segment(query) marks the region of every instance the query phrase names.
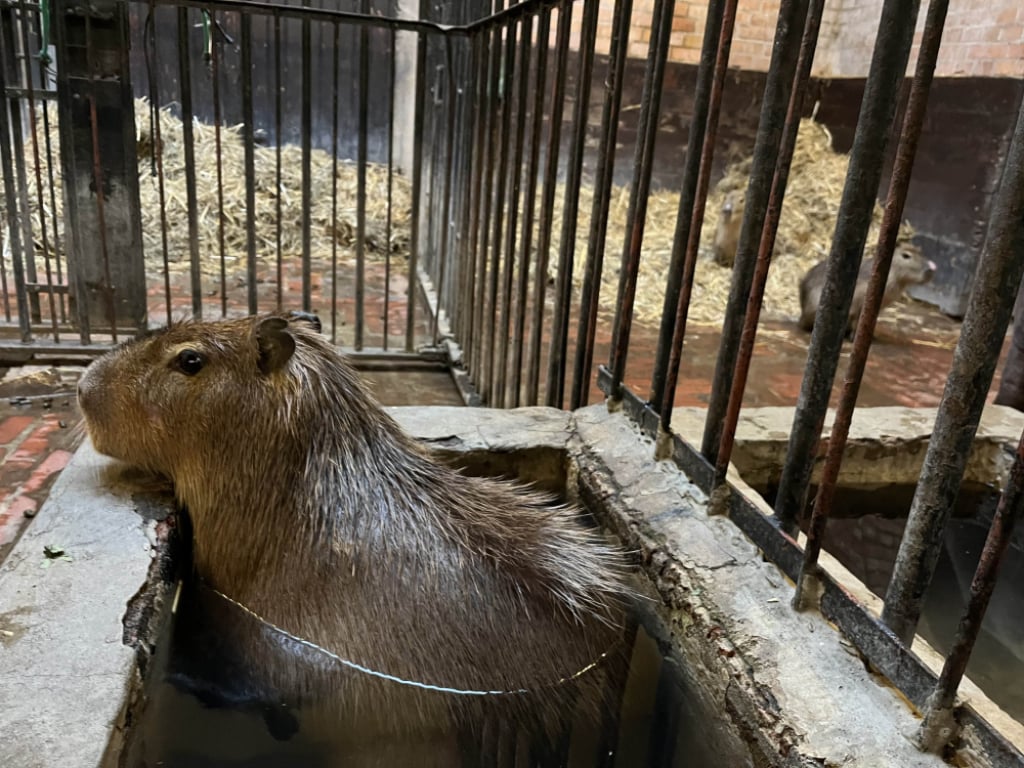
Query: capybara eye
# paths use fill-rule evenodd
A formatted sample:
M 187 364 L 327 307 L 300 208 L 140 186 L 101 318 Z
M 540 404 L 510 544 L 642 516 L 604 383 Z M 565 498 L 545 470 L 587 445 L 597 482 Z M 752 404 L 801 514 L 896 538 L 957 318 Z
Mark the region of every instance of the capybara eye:
M 178 353 L 176 360 L 176 365 L 180 371 L 189 376 L 196 375 L 202 368 L 204 364 L 204 359 L 197 351 L 190 349 L 185 349 Z
M 905 251 L 901 251 L 900 255 L 901 257 L 902 258 L 906 260 L 911 258 L 911 254 L 909 252 Z

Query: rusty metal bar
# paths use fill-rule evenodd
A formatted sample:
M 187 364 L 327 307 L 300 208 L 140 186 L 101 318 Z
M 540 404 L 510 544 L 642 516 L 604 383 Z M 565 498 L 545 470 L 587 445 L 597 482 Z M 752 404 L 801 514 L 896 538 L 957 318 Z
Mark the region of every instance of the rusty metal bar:
M 747 303 L 756 266 L 757 246 L 760 241 L 773 180 L 785 116 L 787 112 L 800 48 L 800 39 L 806 23 L 808 0 L 783 0 L 780 7 L 771 62 L 766 83 L 740 235 L 722 333 L 702 442 L 702 452 L 712 463 L 716 462 L 731 382 L 739 349 L 741 331 L 745 319 Z
M 312 272 L 311 267 L 311 251 L 312 173 L 311 164 L 312 142 L 312 59 L 311 22 L 305 16 L 301 23 L 300 41 L 301 49 L 301 98 L 300 121 L 301 173 L 301 283 L 301 304 L 303 311 L 310 312 L 312 308 L 311 295 Z M 361 305 L 357 300 L 356 313 L 356 349 L 361 348 L 362 327 Z
M 633 317 L 633 311 L 645 224 L 661 95 L 675 5 L 675 0 L 659 0 L 655 6 L 652 32 L 642 93 L 634 161 L 633 179 L 627 216 L 617 299 L 613 324 L 610 366 L 614 381 L 612 401 L 620 401 Z
M 390 45 L 391 59 L 389 63 L 387 157 L 387 175 L 386 192 L 387 208 L 385 228 L 385 268 L 384 291 L 383 329 L 382 347 L 387 351 L 389 344 L 389 327 L 392 263 L 393 192 L 395 129 L 395 105 L 397 54 L 396 31 L 392 28 L 390 32 Z M 335 61 L 334 65 L 335 75 L 335 102 L 337 98 L 337 38 L 338 28 L 336 24 Z M 335 127 L 334 153 L 336 159 L 337 149 L 337 132 Z M 336 311 L 336 293 L 332 297 L 332 311 Z M 337 103 L 335 103 L 334 122 L 336 127 L 337 119 Z M 336 222 L 336 210 L 332 217 L 332 227 Z
M 227 317 L 227 291 L 224 201 L 222 155 L 222 107 L 220 93 L 220 55 L 221 45 L 216 41 L 211 47 L 211 63 L 212 93 L 214 113 L 214 132 L 216 156 L 216 175 L 218 207 L 217 212 L 218 225 L 217 229 L 219 264 L 221 317 Z M 277 52 L 279 57 L 279 25 L 276 29 L 278 41 Z M 279 274 L 278 281 L 278 290 L 280 291 L 281 279 Z M 280 180 L 280 166 L 278 172 L 276 179 Z M 277 136 L 280 136 L 279 119 Z M 278 114 L 280 114 L 280 106 L 278 101 Z M 280 220 L 280 212 L 278 212 L 278 223 Z M 275 23 L 280 22 L 275 17 Z
M 354 345 L 356 349 L 362 349 L 365 342 L 365 254 L 367 198 L 368 124 L 369 98 L 369 50 L 368 27 L 361 27 L 359 31 L 358 44 L 358 85 L 359 91 L 358 104 L 357 151 L 357 207 L 355 305 L 355 334 Z M 368 0 L 363 0 L 361 7 L 364 12 L 368 10 Z
M 721 438 L 715 464 L 715 489 L 723 486 L 732 452 L 738 420 L 751 362 L 766 283 L 776 240 L 778 226 L 799 130 L 805 90 L 810 77 L 825 0 L 812 0 L 808 10 L 777 161 L 765 220 L 763 225 L 757 258 L 724 421 L 721 428 Z M 714 504 L 720 494 L 713 497 Z
M 246 14 L 240 14 L 240 28 L 242 98 L 245 188 L 246 194 L 246 211 L 245 220 L 247 251 L 247 290 L 248 310 L 250 314 L 255 314 L 258 310 L 255 216 L 256 216 L 255 181 L 255 155 L 252 70 L 252 44 L 251 17 Z
M 808 359 L 775 506 L 776 514 L 783 525 L 790 526 L 802 511 L 846 328 L 859 268 L 871 220 L 901 86 L 907 67 L 920 0 L 886 0 L 883 7 L 850 159 L 831 250 L 826 265 L 825 281 L 811 338 Z
M 828 448 L 804 548 L 804 558 L 793 601 L 794 607 L 800 610 L 804 607 L 807 582 L 817 574 L 817 563 L 834 498 L 845 447 L 893 255 L 917 149 L 923 125 L 949 0 L 931 0 L 928 11 L 889 189 L 872 273 L 859 319 L 844 385 L 829 439 Z
M 423 184 L 423 153 L 420 141 L 413 141 L 412 194 L 412 208 L 410 222 L 410 248 L 407 275 L 407 305 L 405 351 L 410 352 L 414 351 L 414 339 L 419 257 L 421 246 L 421 200 Z M 422 32 L 417 36 L 416 79 L 413 135 L 420 138 L 423 134 L 426 82 L 426 41 Z M 425 2 L 420 1 L 420 17 L 424 16 Z
M 698 74 L 695 110 L 705 115 L 705 124 L 699 128 L 693 126 L 690 133 L 683 191 L 680 197 L 665 301 L 649 400 L 660 415 L 659 443 L 656 452 L 660 455 L 666 447 L 665 438 L 669 435 L 679 370 L 710 177 L 722 97 L 733 35 L 737 4 L 737 0 L 726 0 L 725 8 L 718 8 L 716 19 L 712 20 L 710 7 Z M 701 146 L 699 164 L 696 159 L 697 146 Z M 671 343 L 665 343 L 670 333 Z M 717 29 L 718 38 L 712 37 Z
M 539 387 L 546 288 L 552 225 L 552 213 L 554 206 L 562 125 L 564 117 L 565 74 L 570 36 L 572 9 L 572 0 L 563 0 L 558 11 L 555 64 L 553 76 L 549 137 L 546 153 L 546 162 L 538 230 L 538 252 L 534 284 L 534 305 L 525 403 L 532 405 L 540 404 Z
M 924 598 L 938 560 L 944 528 L 959 490 L 968 456 L 997 363 L 1024 268 L 1024 99 L 1022 101 L 999 188 L 991 210 L 985 244 L 950 371 L 886 596 L 882 619 L 907 644 L 913 638 Z
M 331 197 L 332 205 L 330 228 L 331 234 L 331 327 L 330 336 L 332 345 L 337 343 L 337 316 L 338 312 L 337 295 L 338 279 L 337 260 L 338 232 L 337 228 L 338 198 L 338 167 L 339 103 L 340 25 L 335 24 L 333 30 L 332 83 L 332 141 L 331 145 L 332 171 Z M 280 163 L 280 146 L 282 142 L 278 129 L 277 148 L 277 158 Z M 387 320 L 385 312 L 385 329 L 383 347 L 387 349 Z M 389 146 L 389 206 L 388 215 L 390 218 L 390 143 Z M 281 278 L 279 275 L 278 290 L 279 306 L 282 293 Z M 281 235 L 280 216 L 277 229 L 279 242 Z M 281 204 L 281 195 L 277 195 L 277 205 Z M 276 58 L 280 61 L 280 48 Z M 276 96 L 280 100 L 280 90 Z M 281 262 L 279 258 L 278 263 L 279 271 Z
M 613 179 L 625 64 L 628 56 L 629 30 L 633 6 L 632 0 L 616 0 L 613 13 L 608 70 L 605 80 L 605 89 L 597 163 L 594 180 L 594 194 L 586 259 L 581 287 L 579 322 L 576 337 L 575 363 L 570 398 L 570 408 L 574 410 L 586 404 L 590 382 L 588 373 L 592 365 L 592 357 L 601 284 L 608 217 Z
M 954 703 L 958 687 L 964 675 L 996 584 L 1003 558 L 1010 543 L 1015 526 L 1024 511 L 1024 434 L 1022 434 L 1006 486 L 1002 493 L 971 584 L 968 603 L 961 617 L 954 642 L 948 654 L 938 681 L 927 703 L 925 715 L 916 736 L 919 746 L 928 751 L 939 752 L 958 736 L 960 728 L 954 715 Z
M 449 259 L 452 199 L 452 182 L 455 171 L 455 147 L 454 143 L 457 115 L 457 94 L 451 36 L 442 38 L 445 52 L 446 94 L 446 105 L 444 128 L 445 137 L 444 146 L 445 153 L 444 172 L 444 180 L 440 218 L 441 222 L 441 235 L 439 249 L 437 285 L 436 283 L 437 302 L 433 320 L 432 344 L 440 343 L 440 316 L 445 306 L 445 300 L 450 294 L 446 284 L 446 271 Z M 448 309 L 449 322 L 452 314 Z
M 566 356 L 576 240 L 578 207 L 590 96 L 599 4 L 599 0 L 584 0 L 583 17 L 580 33 L 580 66 L 574 116 L 574 132 L 566 176 L 558 271 L 556 281 L 553 324 L 548 364 L 546 405 L 562 408 L 564 397 Z
M 467 240 L 467 277 L 465 311 L 466 321 L 464 333 L 461 339 L 465 365 L 473 376 L 478 370 L 478 358 L 477 354 L 479 329 L 478 320 L 481 300 L 478 276 L 482 260 L 479 250 L 484 171 L 487 164 L 489 111 L 487 107 L 488 101 L 488 72 L 489 58 L 486 47 L 487 37 L 474 38 L 476 87 L 474 104 L 478 107 L 472 110 L 476 123 L 474 147 L 474 160 L 470 179 L 469 232 Z
M 530 256 L 534 226 L 545 99 L 544 79 L 547 67 L 550 32 L 550 9 L 545 9 L 541 13 L 538 23 L 537 39 L 538 43 L 537 59 L 533 84 L 535 90 L 532 117 L 530 148 L 527 172 L 528 180 L 525 199 L 525 205 L 521 238 L 522 267 L 520 271 L 518 288 L 519 298 L 514 336 L 514 359 L 511 370 L 512 407 L 519 407 L 522 399 L 522 382 L 526 337 L 526 318 L 528 301 Z
M 19 329 L 22 342 L 31 341 L 31 333 L 27 293 L 25 289 L 22 256 L 23 246 L 19 224 L 19 213 L 17 209 L 17 192 L 15 188 L 11 145 L 12 131 L 21 129 L 20 125 L 12 127 L 8 107 L 8 101 L 5 97 L 0 104 L 0 162 L 2 166 L 3 182 L 15 285 Z M 0 94 L 5 91 L 7 83 L 6 66 L 0 65 Z M 0 48 L 0 64 L 7 61 L 7 56 L 14 54 Z M 0 46 L 3 46 L 3 36 L 0 34 Z M 22 215 L 28 215 L 28 211 L 24 211 Z
M 198 209 L 196 184 L 195 148 L 193 132 L 193 114 L 188 9 L 180 6 L 177 13 L 179 80 L 179 93 L 181 101 L 182 119 L 182 134 L 186 183 L 186 200 L 188 235 L 190 262 L 191 300 L 193 317 L 202 319 L 202 277 L 200 259 L 198 224 Z
M 706 183 L 702 194 L 699 189 L 700 179 L 709 177 L 710 160 L 713 153 L 721 94 L 732 36 L 731 30 L 726 34 L 724 22 L 729 9 L 735 17 L 736 0 L 711 0 L 709 4 L 694 95 L 694 112 L 690 128 L 665 298 L 649 399 L 653 406 L 662 413 L 662 422 L 667 432 L 670 420 L 696 260 L 699 235 L 695 238 L 692 232 L 693 224 L 706 196 Z

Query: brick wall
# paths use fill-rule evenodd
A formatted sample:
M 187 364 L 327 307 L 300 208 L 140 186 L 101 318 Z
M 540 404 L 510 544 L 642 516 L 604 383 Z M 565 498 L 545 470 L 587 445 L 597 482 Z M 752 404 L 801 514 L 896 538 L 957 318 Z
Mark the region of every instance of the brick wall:
M 1019 0 L 958 0 L 949 10 L 936 77 L 1000 76 L 1024 78 L 1024 3 Z M 826 6 L 814 69 L 814 76 L 825 78 L 854 78 L 866 76 L 883 0 L 835 0 Z M 730 62 L 732 68 L 763 71 L 768 69 L 779 1 L 775 0 L 740 0 Z M 698 62 L 707 4 L 701 0 L 677 0 L 670 42 L 670 61 L 692 65 Z M 654 0 L 635 0 L 630 35 L 629 56 L 645 59 L 649 44 Z M 613 0 L 602 0 L 599 13 L 597 52 L 608 54 L 612 27 Z M 915 39 L 919 41 L 927 5 L 923 2 Z M 575 3 L 575 26 L 578 32 L 582 3 Z M 911 61 L 911 72 L 917 48 L 916 42 Z

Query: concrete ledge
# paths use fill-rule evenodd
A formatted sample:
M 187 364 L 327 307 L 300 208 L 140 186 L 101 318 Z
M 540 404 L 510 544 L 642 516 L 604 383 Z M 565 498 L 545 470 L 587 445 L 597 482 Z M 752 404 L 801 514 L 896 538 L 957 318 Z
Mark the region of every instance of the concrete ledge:
M 124 707 L 126 695 L 138 679 L 135 649 L 123 644 L 125 606 L 146 583 L 158 535 L 156 522 L 141 517 L 128 490 L 103 481 L 110 463 L 87 446 L 81 447 L 57 481 L 41 511 L 0 568 L 0 741 L 0 765 L 16 768 L 98 766 Z M 44 547 L 61 547 L 70 559 L 46 557 Z

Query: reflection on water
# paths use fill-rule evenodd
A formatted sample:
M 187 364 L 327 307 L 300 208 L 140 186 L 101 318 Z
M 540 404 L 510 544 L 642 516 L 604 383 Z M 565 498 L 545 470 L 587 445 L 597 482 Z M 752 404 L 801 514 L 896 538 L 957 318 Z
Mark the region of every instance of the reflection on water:
M 628 676 L 608 684 L 609 702 L 602 719 L 577 714 L 570 726 L 551 738 L 540 737 L 523 724 L 487 718 L 450 733 L 430 738 L 401 736 L 369 743 L 351 738 L 362 726 L 313 707 L 295 709 L 268 700 L 256 673 L 244 668 L 197 611 L 201 602 L 184 598 L 159 644 L 148 674 L 145 702 L 130 732 L 124 764 L 138 768 L 243 768 L 387 766 L 397 768 L 426 766 L 571 766 L 697 768 L 722 766 L 721 756 L 712 746 L 708 728 L 694 717 L 677 661 L 665 655 L 643 626 L 631 631 Z M 746 759 L 729 764 L 743 766 Z

